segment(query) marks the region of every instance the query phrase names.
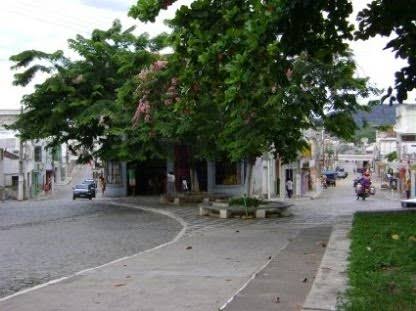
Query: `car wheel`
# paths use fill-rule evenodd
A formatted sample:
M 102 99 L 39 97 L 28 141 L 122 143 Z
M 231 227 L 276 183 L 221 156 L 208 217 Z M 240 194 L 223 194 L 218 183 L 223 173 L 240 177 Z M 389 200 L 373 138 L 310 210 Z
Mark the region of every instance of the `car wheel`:
M 89 200 L 92 200 L 92 196 L 89 196 Z
M 77 199 L 75 198 L 77 197 L 73 196 L 73 200 Z

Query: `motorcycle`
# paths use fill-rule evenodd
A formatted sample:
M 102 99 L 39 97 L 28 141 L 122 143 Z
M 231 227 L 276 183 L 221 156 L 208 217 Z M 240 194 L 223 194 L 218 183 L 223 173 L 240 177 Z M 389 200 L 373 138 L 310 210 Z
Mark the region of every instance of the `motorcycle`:
M 364 200 L 369 196 L 369 189 L 365 187 L 359 183 L 357 183 L 355 187 L 356 197 L 357 195 L 357 200 L 359 200 L 359 198 L 363 198 L 361 199 Z
M 359 200 L 359 198 L 363 198 L 361 199 L 364 200 L 371 195 L 375 195 L 375 193 L 376 191 L 374 186 L 364 187 L 361 183 L 357 183 L 355 186 L 355 193 L 356 191 L 357 200 Z
M 321 185 L 323 189 L 327 189 L 328 185 L 327 184 L 327 180 L 325 179 L 321 179 Z

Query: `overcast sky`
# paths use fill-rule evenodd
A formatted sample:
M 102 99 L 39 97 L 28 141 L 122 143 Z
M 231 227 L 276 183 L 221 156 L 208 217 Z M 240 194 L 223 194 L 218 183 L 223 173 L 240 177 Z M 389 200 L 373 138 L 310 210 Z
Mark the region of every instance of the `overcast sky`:
M 137 33 L 148 32 L 151 36 L 169 29 L 162 23 L 164 19 L 172 17 L 177 7 L 183 4 L 189 4 L 192 0 L 180 0 L 168 11 L 162 11 L 155 24 L 143 24 L 127 17 L 127 9 L 136 2 L 134 0 L 0 0 L 0 109 L 11 108 L 19 108 L 21 96 L 32 91 L 34 86 L 24 88 L 12 86 L 13 73 L 10 69 L 11 64 L 8 60 L 10 56 L 28 49 L 35 49 L 50 52 L 60 49 L 66 50 L 67 39 L 74 38 L 76 34 L 88 36 L 94 28 L 109 29 L 113 20 L 118 18 L 126 28 L 132 25 L 137 25 Z M 391 52 L 383 50 L 386 40 L 380 38 L 364 42 L 353 42 L 352 46 L 358 65 L 358 75 L 363 76 L 368 76 L 375 85 L 384 89 L 393 84 L 395 71 L 402 66 L 403 62 L 396 60 Z M 368 0 L 354 0 L 355 10 L 362 8 Z

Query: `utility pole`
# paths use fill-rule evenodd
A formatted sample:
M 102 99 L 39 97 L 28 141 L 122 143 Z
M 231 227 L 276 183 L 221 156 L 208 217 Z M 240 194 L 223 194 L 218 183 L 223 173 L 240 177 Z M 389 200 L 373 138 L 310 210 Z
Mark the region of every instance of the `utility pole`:
M 20 201 L 24 200 L 24 191 L 25 179 L 23 167 L 23 142 L 20 136 L 19 141 L 19 167 L 18 186 L 18 200 Z M 21 115 L 23 112 L 23 108 L 21 108 Z
M 322 134 L 321 138 L 322 142 L 322 166 L 324 166 L 320 169 L 322 170 L 326 170 L 325 163 L 325 142 L 324 129 L 322 129 Z

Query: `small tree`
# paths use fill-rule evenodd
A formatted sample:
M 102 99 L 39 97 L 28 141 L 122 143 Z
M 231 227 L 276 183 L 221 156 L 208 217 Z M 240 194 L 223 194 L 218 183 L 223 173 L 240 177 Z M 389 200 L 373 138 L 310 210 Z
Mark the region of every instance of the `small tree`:
M 50 75 L 44 82 L 36 85 L 34 92 L 23 97 L 24 112 L 10 128 L 17 129 L 23 139 L 47 139 L 51 147 L 70 141 L 75 141 L 75 145 L 71 146 L 72 151 L 78 153 L 80 161 L 85 162 L 98 157 L 105 159 L 127 159 L 141 156 L 139 150 L 146 154 L 156 149 L 148 144 L 146 149 L 139 149 L 135 152 L 130 151 L 138 145 L 144 146 L 143 142 L 136 139 L 136 133 L 131 127 L 131 116 L 136 106 L 131 101 L 134 88 L 133 77 L 143 68 L 154 61 L 157 57 L 147 50 L 153 45 L 146 35 L 136 36 L 132 34 L 133 27 L 123 31 L 120 21 L 115 21 L 109 30 L 94 30 L 89 39 L 78 35 L 75 39 L 68 40 L 69 48 L 79 55 L 79 59 L 73 60 L 66 58 L 61 50 L 50 54 L 29 49 L 10 58 L 15 64 L 12 69 L 24 69 L 15 74 L 14 85 L 26 86 L 38 72 L 45 72 Z
M 397 160 L 398 156 L 397 157 L 397 153 L 398 152 L 394 151 L 390 153 L 385 156 L 385 158 L 389 161 L 387 162 L 392 162 L 396 160 Z

